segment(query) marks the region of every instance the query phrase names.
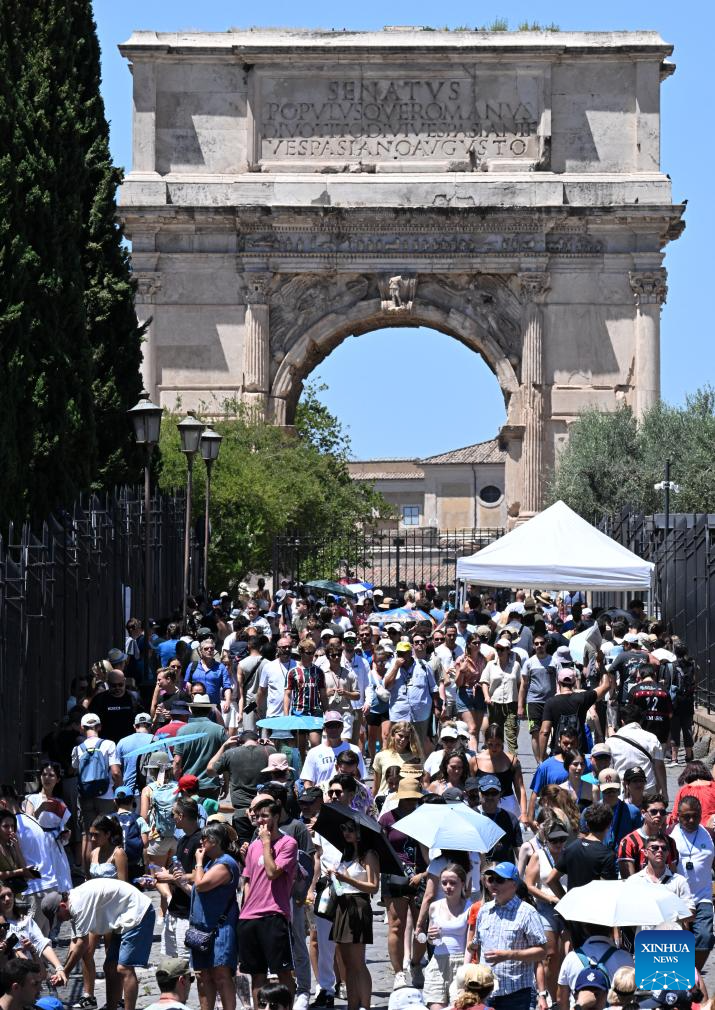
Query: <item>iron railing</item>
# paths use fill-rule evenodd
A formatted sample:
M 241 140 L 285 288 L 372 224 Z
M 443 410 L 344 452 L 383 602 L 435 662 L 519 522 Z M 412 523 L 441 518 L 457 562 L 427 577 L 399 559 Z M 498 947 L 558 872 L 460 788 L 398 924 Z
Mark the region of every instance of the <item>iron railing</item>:
M 369 582 L 394 597 L 399 582 L 421 586 L 431 582 L 443 591 L 455 586 L 457 558 L 472 554 L 505 533 L 503 528 L 440 530 L 430 527 L 391 529 L 357 529 L 347 536 L 341 535 L 328 540 L 297 531 L 291 531 L 275 538 L 273 549 L 273 572 L 276 583 L 285 578 L 299 582 L 314 579 L 335 579 L 348 577 Z
M 107 656 L 109 648 L 124 646 L 127 616 L 142 617 L 144 605 L 144 500 L 140 489 L 124 488 L 113 494 L 83 496 L 70 512 L 54 515 L 38 532 L 26 524 L 20 527 L 11 526 L 7 538 L 0 537 L 0 696 L 1 700 L 0 766 L 3 778 L 21 785 L 44 736 L 64 714 L 71 681 L 78 674 L 88 674 L 94 662 Z M 182 598 L 183 566 L 184 497 L 153 494 L 149 527 L 151 565 L 150 616 L 158 619 L 175 614 Z M 194 558 L 193 571 L 199 570 Z
M 619 515 L 603 521 L 600 526 L 603 531 L 644 559 L 655 563 L 654 587 L 650 610 L 662 618 L 673 632 L 682 638 L 699 667 L 698 704 L 710 711 L 715 707 L 715 580 L 715 514 L 670 513 L 667 531 L 665 514 L 643 515 L 625 510 Z M 622 605 L 622 597 L 611 594 L 598 594 L 594 601 L 597 605 Z

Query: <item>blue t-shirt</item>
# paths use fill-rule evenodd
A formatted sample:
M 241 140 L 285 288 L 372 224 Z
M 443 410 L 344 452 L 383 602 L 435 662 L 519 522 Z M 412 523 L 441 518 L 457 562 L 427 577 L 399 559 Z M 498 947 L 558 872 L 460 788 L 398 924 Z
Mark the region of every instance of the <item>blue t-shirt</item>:
M 532 779 L 530 789 L 538 795 L 547 785 L 564 783 L 568 777 L 568 773 L 564 766 L 563 762 L 554 757 L 550 757 L 541 764 L 537 769 Z
M 642 815 L 635 805 L 619 799 L 613 811 L 613 820 L 608 833 L 604 839 L 604 844 L 611 849 L 616 850 L 621 840 L 627 835 L 642 825 Z
M 140 748 L 145 748 L 152 738 L 150 733 L 136 732 L 120 739 L 116 747 L 116 763 L 121 764 L 123 775 L 123 784 L 129 788 L 135 790 L 138 752 Z
M 172 659 L 176 659 L 176 649 L 179 639 L 168 639 L 160 642 L 153 646 L 159 661 L 159 666 L 163 668 L 167 667 Z

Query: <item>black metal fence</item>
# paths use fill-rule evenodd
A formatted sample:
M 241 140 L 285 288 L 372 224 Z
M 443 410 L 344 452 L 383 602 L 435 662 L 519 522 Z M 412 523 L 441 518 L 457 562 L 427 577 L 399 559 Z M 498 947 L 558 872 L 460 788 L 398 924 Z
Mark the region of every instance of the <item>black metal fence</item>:
M 398 582 L 420 585 L 432 583 L 444 591 L 455 586 L 457 559 L 471 554 L 504 534 L 503 528 L 443 530 L 431 527 L 355 530 L 350 536 L 341 536 L 329 541 L 294 531 L 275 538 L 273 552 L 273 571 L 275 580 L 287 578 L 293 581 L 307 581 L 311 579 L 338 579 L 346 576 L 359 580 L 364 580 L 382 588 L 386 595 L 395 595 Z
M 710 711 L 715 707 L 715 555 L 715 514 L 670 514 L 667 532 L 665 514 L 644 515 L 623 510 L 621 515 L 601 523 L 601 528 L 613 538 L 643 558 L 655 564 L 654 592 L 651 607 L 687 644 L 689 651 L 700 667 L 698 703 Z M 595 600 L 599 605 L 621 604 L 619 599 L 604 595 Z
M 114 495 L 91 495 L 78 500 L 72 511 L 46 521 L 41 531 L 11 527 L 7 539 L 0 538 L 0 703 L 2 730 L 0 737 L 0 772 L 3 780 L 21 784 L 44 735 L 64 713 L 72 678 L 89 672 L 93 663 L 106 656 L 110 647 L 124 647 L 126 617 L 144 615 L 144 494 L 135 488 L 123 488 Z M 151 502 L 150 533 L 151 579 L 149 593 L 151 617 L 169 616 L 180 606 L 183 582 L 184 496 L 154 495 Z

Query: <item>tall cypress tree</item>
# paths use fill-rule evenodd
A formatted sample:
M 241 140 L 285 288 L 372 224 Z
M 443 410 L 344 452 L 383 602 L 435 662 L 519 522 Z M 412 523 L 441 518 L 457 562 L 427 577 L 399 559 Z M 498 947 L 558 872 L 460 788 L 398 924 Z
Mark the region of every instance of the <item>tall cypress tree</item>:
M 4 405 L 4 430 L 0 445 L 0 520 L 44 517 L 56 505 L 70 505 L 77 492 L 98 481 L 121 479 L 130 441 L 124 412 L 139 392 L 140 333 L 133 310 L 131 278 L 116 219 L 115 194 L 120 178 L 108 155 L 108 131 L 99 90 L 99 52 L 89 0 L 0 0 L 0 237 L 0 392 Z

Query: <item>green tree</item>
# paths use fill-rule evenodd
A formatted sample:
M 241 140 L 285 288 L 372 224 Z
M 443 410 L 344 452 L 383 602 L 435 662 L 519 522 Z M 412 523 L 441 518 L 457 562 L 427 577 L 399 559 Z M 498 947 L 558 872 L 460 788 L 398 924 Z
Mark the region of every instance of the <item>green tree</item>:
M 653 487 L 663 479 L 665 459 L 671 460 L 671 479 L 680 486 L 680 491 L 671 497 L 671 510 L 687 512 L 715 512 L 715 477 L 712 466 L 712 447 L 715 436 L 715 391 L 708 386 L 687 397 L 684 406 L 673 406 L 660 401 L 650 408 L 638 423 L 629 407 L 623 407 L 611 414 L 592 410 L 584 412 L 570 428 L 568 444 L 557 461 L 556 473 L 549 489 L 549 500 L 562 499 L 587 519 L 615 514 L 627 506 L 646 513 L 663 510 L 663 495 Z
M 375 512 L 389 516 L 390 507 L 379 494 L 351 480 L 347 467 L 349 441 L 339 423 L 317 399 L 317 390 L 308 386 L 304 402 L 298 408 L 295 433 L 253 421 L 237 404 L 226 404 L 236 415 L 213 425 L 223 436 L 219 459 L 213 470 L 211 506 L 212 540 L 210 550 L 209 586 L 217 589 L 236 584 L 249 573 L 271 570 L 273 538 L 292 526 L 337 545 L 361 524 L 372 522 Z M 160 486 L 166 491 L 183 485 L 187 476 L 176 425 L 178 414 L 164 417 L 160 447 Z M 194 465 L 194 517 L 204 514 L 204 469 L 200 458 Z M 303 575 L 317 577 L 334 573 L 322 571 L 317 559 L 307 559 Z
M 132 443 L 123 413 L 137 395 L 140 335 L 131 304 L 131 280 L 126 256 L 122 251 L 114 198 L 119 177 L 109 161 L 106 123 L 99 91 L 99 54 L 89 0 L 5 0 L 0 6 L 0 268 L 0 334 L 4 435 L 0 456 L 4 479 L 0 488 L 0 520 L 44 517 L 56 504 L 70 504 L 76 494 L 105 473 L 114 480 L 127 474 L 119 459 Z

